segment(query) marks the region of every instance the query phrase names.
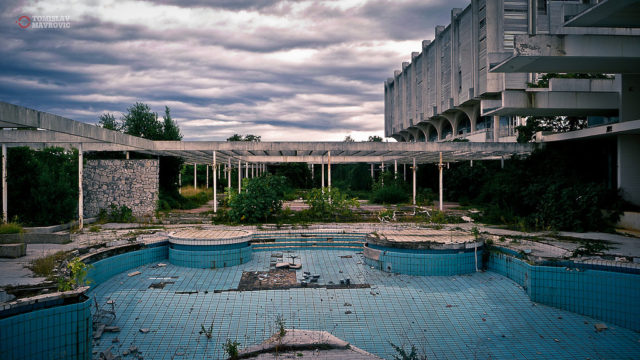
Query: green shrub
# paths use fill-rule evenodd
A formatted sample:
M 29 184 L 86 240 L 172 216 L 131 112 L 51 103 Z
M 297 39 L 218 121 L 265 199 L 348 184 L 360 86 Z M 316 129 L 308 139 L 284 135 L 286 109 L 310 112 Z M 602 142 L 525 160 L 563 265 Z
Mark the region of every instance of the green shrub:
M 87 279 L 88 271 L 93 266 L 86 264 L 76 257 L 70 261 L 67 265 L 69 272 L 69 277 L 60 277 L 58 280 L 58 291 L 68 291 L 77 288 L 77 287 L 89 285 L 92 281 Z
M 432 205 L 434 201 L 438 200 L 438 195 L 433 192 L 430 188 L 423 188 L 418 191 L 416 195 L 416 204 L 422 206 L 428 206 Z
M 286 179 L 281 176 L 266 175 L 257 178 L 247 179 L 245 190 L 239 194 L 233 196 L 229 203 L 230 208 L 228 214 L 231 221 L 242 223 L 256 223 L 262 221 L 266 222 L 269 217 L 278 213 L 282 207 L 282 200 Z
M 225 343 L 223 344 L 223 348 L 225 352 L 229 357 L 230 359 L 234 360 L 239 358 L 239 351 L 238 346 L 239 348 L 240 343 L 236 341 L 232 341 L 231 339 L 227 339 Z
M 302 215 L 312 220 L 329 221 L 349 220 L 356 217 L 351 208 L 360 206 L 359 202 L 354 198 L 349 198 L 346 194 L 342 193 L 339 189 L 334 187 L 329 190 L 329 188 L 321 189 L 313 189 L 306 194 L 305 203 L 310 207 L 302 211 Z
M 98 220 L 101 222 L 129 223 L 135 221 L 135 217 L 134 217 L 130 208 L 125 205 L 119 207 L 115 204 L 111 203 L 108 210 L 104 209 L 100 209 L 98 216 Z
M 407 201 L 410 195 L 402 188 L 393 184 L 391 184 L 380 188 L 374 191 L 370 197 L 370 201 L 377 204 L 394 204 L 403 203 Z
M 24 231 L 22 226 L 20 224 L 13 222 L 8 222 L 10 223 L 6 223 L 0 224 L 0 234 L 12 234 L 21 233 Z

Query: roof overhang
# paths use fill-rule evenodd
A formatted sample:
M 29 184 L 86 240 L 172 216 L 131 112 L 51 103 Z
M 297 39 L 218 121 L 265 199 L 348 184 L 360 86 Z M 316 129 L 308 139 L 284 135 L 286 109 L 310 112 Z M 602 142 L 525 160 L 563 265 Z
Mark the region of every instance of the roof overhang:
M 577 15 L 565 22 L 564 26 L 571 27 L 602 27 L 625 28 L 640 28 L 640 1 L 636 0 L 600 0 L 600 2 Z
M 511 73 L 518 72 L 551 72 L 574 73 L 640 73 L 640 36 L 604 35 L 515 35 L 515 50 L 512 56 L 491 67 L 490 71 Z
M 0 143 L 9 146 L 27 146 L 38 148 L 46 146 L 77 147 L 81 144 L 83 151 L 133 151 L 156 156 L 174 156 L 183 158 L 186 162 L 212 163 L 214 151 L 218 162 L 236 164 L 238 161 L 260 163 L 302 162 L 313 163 L 375 163 L 395 161 L 402 163 L 430 163 L 437 162 L 441 152 L 445 161 L 484 160 L 510 156 L 514 154 L 525 155 L 531 153 L 535 148 L 535 144 L 454 142 L 448 143 L 363 142 L 237 142 L 215 141 L 153 141 L 108 130 L 92 125 L 75 121 L 59 116 L 0 102 L 0 120 L 4 122 L 5 127 L 16 128 L 28 127 L 33 129 L 5 129 L 0 132 Z
M 586 116 L 590 115 L 613 116 L 618 115 L 619 101 L 619 94 L 615 92 L 592 92 L 570 91 L 539 91 L 507 90 L 502 93 L 502 98 L 498 100 L 481 100 L 481 116 Z

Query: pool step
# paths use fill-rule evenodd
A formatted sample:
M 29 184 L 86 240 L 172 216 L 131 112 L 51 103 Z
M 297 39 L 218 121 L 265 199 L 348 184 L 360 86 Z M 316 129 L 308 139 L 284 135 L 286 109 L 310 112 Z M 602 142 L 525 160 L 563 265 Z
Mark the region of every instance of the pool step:
M 281 241 L 263 242 L 252 242 L 251 244 L 253 251 L 283 249 L 300 249 L 304 248 L 327 249 L 336 249 L 359 250 L 363 249 L 363 243 L 358 241 L 316 241 L 291 241 L 286 241 L 283 238 Z

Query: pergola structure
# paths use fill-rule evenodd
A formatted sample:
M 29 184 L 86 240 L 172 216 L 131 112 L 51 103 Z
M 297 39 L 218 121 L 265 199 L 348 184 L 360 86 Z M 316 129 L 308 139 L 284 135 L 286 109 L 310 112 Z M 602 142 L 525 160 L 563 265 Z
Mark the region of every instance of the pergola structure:
M 410 164 L 413 174 L 413 201 L 415 205 L 417 164 L 440 163 L 440 208 L 442 208 L 442 167 L 445 162 L 502 159 L 516 154 L 525 156 L 534 150 L 536 144 L 454 142 L 436 143 L 344 142 L 232 142 L 210 141 L 153 141 L 47 113 L 0 101 L 0 143 L 2 147 L 2 195 L 3 219 L 7 219 L 6 147 L 26 146 L 40 148 L 53 146 L 79 149 L 79 227 L 83 224 L 82 173 L 83 153 L 110 151 L 136 152 L 156 156 L 177 156 L 189 163 L 209 164 L 215 170 L 222 166 L 228 171 L 233 168 L 245 169 L 245 178 L 256 172 L 266 171 L 266 164 L 297 162 L 322 165 L 322 184 L 324 188 L 324 164 L 327 164 L 327 185 L 331 188 L 331 164 L 346 163 L 363 163 L 380 164 L 382 168 L 393 163 L 396 174 L 399 164 Z M 217 210 L 216 176 L 213 176 L 214 188 L 214 211 Z M 238 171 L 238 191 L 240 191 L 242 171 Z M 229 186 L 232 181 L 228 175 Z

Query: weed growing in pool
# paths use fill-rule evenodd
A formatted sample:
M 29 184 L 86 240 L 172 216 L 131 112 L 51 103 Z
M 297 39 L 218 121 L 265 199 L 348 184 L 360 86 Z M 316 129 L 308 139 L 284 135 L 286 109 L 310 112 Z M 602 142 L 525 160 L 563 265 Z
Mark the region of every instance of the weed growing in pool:
M 70 273 L 69 277 L 63 276 L 58 279 L 58 289 L 61 291 L 68 291 L 77 288 L 81 286 L 86 286 L 92 282 L 86 278 L 89 270 L 93 265 L 88 265 L 81 261 L 77 256 L 68 262 L 67 267 Z
M 199 334 L 203 334 L 208 338 L 206 339 L 210 339 L 212 338 L 213 326 L 214 326 L 213 321 L 212 322 L 208 329 L 207 330 L 203 324 L 201 324 L 201 329 L 199 332 Z M 227 339 L 228 341 L 230 340 L 228 339 Z
M 278 335 L 280 339 L 286 335 L 286 328 L 285 330 L 286 321 L 282 315 L 280 314 L 278 315 L 277 316 L 275 322 L 278 329 Z
M 229 357 L 231 360 L 239 359 L 239 352 L 238 348 L 240 344 L 240 343 L 236 341 L 232 341 L 231 339 L 227 338 L 226 342 L 223 344 L 223 348 L 225 352 Z
M 411 345 L 411 349 L 409 353 L 402 347 L 398 346 L 391 342 L 389 343 L 397 354 L 392 356 L 394 360 L 427 360 L 426 356 L 419 356 L 416 349 L 415 345 Z

